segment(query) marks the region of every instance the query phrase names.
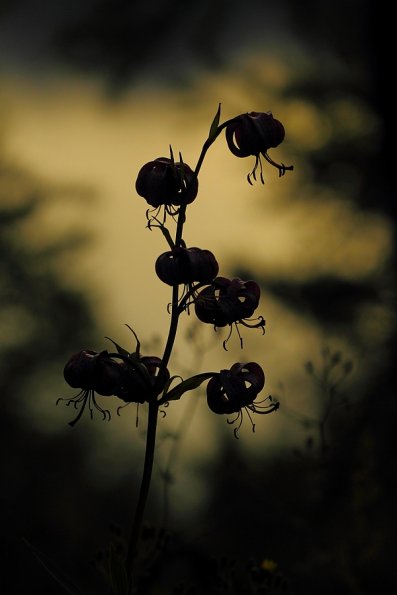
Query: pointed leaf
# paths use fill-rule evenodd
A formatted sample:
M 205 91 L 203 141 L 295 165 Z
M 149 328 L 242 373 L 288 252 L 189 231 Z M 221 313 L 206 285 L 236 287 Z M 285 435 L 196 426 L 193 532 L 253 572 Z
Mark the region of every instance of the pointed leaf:
M 215 372 L 209 372 L 196 375 L 188 379 L 183 381 L 162 397 L 161 402 L 164 402 L 174 400 L 179 400 L 184 393 L 199 387 L 202 383 L 215 375 Z
M 130 325 L 126 323 L 125 325 L 133 334 L 135 338 L 136 342 L 135 354 L 138 356 L 140 355 L 140 343 L 139 339 L 137 335 L 133 329 Z
M 170 150 L 170 158 L 173 166 L 175 164 L 173 150 L 172 151 L 172 147 L 171 145 L 169 146 Z
M 180 165 L 179 170 L 179 174 L 181 185 L 183 186 L 187 185 L 185 183 L 185 166 L 181 152 L 179 152 L 179 157 L 180 161 L 179 163 Z
M 110 338 L 108 337 L 104 337 L 107 339 L 112 342 L 116 349 L 118 353 L 119 354 L 126 357 L 129 357 L 129 352 L 123 348 Z
M 113 595 L 128 595 L 129 589 L 128 578 L 123 559 L 119 556 L 113 547 L 110 548 L 109 564 L 109 568 L 111 580 Z
M 216 113 L 210 128 L 208 139 L 210 141 L 214 140 L 216 137 L 220 119 L 221 111 L 221 103 L 219 103 L 218 109 Z
M 160 398 L 159 403 L 163 404 L 163 403 L 167 402 L 167 399 L 162 397 L 166 397 L 168 391 L 173 381 L 178 378 L 179 379 L 183 382 L 183 378 L 178 375 L 173 375 L 175 376 L 171 376 L 166 382 L 163 390 L 161 400 Z
M 183 378 L 182 377 L 178 375 L 173 375 L 175 376 L 171 376 L 167 381 L 164 387 L 163 394 L 164 395 L 166 394 L 171 385 L 174 380 L 178 378 L 179 379 L 183 382 Z

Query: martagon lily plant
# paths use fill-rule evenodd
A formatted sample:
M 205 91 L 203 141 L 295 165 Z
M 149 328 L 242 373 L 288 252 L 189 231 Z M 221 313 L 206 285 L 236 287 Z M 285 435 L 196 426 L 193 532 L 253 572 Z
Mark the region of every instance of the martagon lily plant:
M 254 280 L 230 279 L 219 275 L 219 265 L 213 253 L 204 248 L 187 246 L 183 233 L 188 207 L 197 197 L 199 188 L 199 175 L 207 151 L 224 130 L 229 150 L 239 158 L 255 157 L 254 167 L 247 177 L 250 184 L 257 180 L 258 170 L 260 182 L 264 183 L 262 157 L 283 175 L 294 167 L 276 163 L 268 154 L 268 150 L 276 147 L 283 141 L 285 134 L 283 125 L 269 112 L 250 112 L 220 123 L 221 109 L 220 104 L 194 169 L 184 162 L 181 153 L 177 162 L 170 146 L 170 157 L 159 157 L 142 166 L 138 174 L 135 185 L 137 194 L 144 198 L 149 206 L 146 212 L 147 228 L 161 230 L 168 247 L 155 261 L 155 270 L 160 281 L 171 287 L 168 335 L 162 355 L 142 355 L 140 342 L 134 330 L 129 327 L 135 338 L 136 347 L 132 352 L 110 339 L 112 349 L 99 351 L 84 349 L 70 358 L 64 369 L 64 378 L 71 387 L 79 391 L 74 397 L 57 399 L 76 409 L 77 413 L 69 423 L 73 427 L 87 411 L 92 418 L 96 412 L 105 420 L 112 418 L 105 402 L 111 397 L 119 399 L 118 414 L 125 405 L 132 403 L 147 405 L 147 425 L 145 457 L 138 501 L 129 533 L 128 548 L 124 558 L 113 555 L 110 561 L 110 588 L 113 595 L 132 595 L 139 592 L 136 560 L 145 509 L 151 481 L 160 408 L 180 399 L 187 393 L 206 383 L 207 405 L 214 413 L 228 416 L 228 423 L 234 424 L 234 434 L 236 439 L 245 413 L 255 430 L 252 414 L 268 414 L 277 410 L 280 404 L 270 396 L 259 397 L 265 383 L 265 376 L 260 363 L 241 361 L 221 370 L 199 373 L 186 379 L 171 374 L 169 366 L 181 316 L 192 309 L 199 320 L 216 328 L 229 327 L 227 338 L 222 342 L 225 349 L 232 332 L 236 330 L 242 348 L 241 327 L 258 329 L 264 333 L 265 321 L 262 316 L 253 317 L 260 300 L 260 287 Z

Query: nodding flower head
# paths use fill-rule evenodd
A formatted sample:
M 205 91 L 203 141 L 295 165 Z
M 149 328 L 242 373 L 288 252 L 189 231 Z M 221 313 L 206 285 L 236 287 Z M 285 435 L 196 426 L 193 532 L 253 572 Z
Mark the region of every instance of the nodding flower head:
M 120 382 L 120 364 L 110 358 L 107 351 L 103 351 L 99 353 L 91 350 L 83 350 L 71 357 L 65 366 L 64 371 L 64 377 L 67 383 L 73 388 L 80 388 L 84 390 L 92 390 L 103 396 L 109 396 L 114 394 L 118 387 Z
M 258 284 L 253 280 L 243 281 L 237 277 L 231 280 L 223 277 L 218 277 L 213 280 L 211 284 L 200 291 L 195 298 L 195 312 L 198 318 L 203 322 L 212 324 L 216 327 L 223 327 L 230 324 L 232 331 L 232 325 L 235 324 L 238 332 L 237 324 L 241 324 L 250 328 L 260 328 L 264 329 L 265 323 L 264 319 L 260 317 L 254 321 L 250 321 L 250 318 L 253 314 L 259 303 L 260 295 L 260 289 Z M 230 332 L 228 337 L 224 343 L 224 347 L 230 336 Z
M 222 370 L 211 378 L 207 386 L 207 402 L 210 409 L 217 414 L 224 414 L 229 415 L 234 413 L 238 414 L 231 420 L 227 422 L 233 424 L 238 420 L 238 425 L 234 430 L 235 438 L 241 426 L 243 419 L 243 410 L 246 412 L 251 422 L 253 431 L 255 431 L 255 425 L 252 420 L 251 413 L 267 414 L 279 408 L 278 402 L 274 402 L 270 396 L 260 401 L 255 402 L 256 397 L 263 388 L 265 383 L 265 375 L 260 365 L 254 362 L 247 363 L 236 363 L 228 370 Z
M 177 247 L 172 250 L 164 253 L 159 256 L 155 265 L 155 269 L 158 276 L 163 282 L 171 286 L 181 284 L 190 284 L 194 282 L 210 283 L 215 278 L 219 271 L 219 267 L 215 257 L 209 250 L 205 250 L 195 247 L 190 248 L 182 247 Z
M 136 191 L 141 196 L 153 207 L 157 208 L 163 205 L 169 206 L 172 205 L 178 206 L 190 204 L 196 198 L 198 191 L 198 182 L 197 177 L 192 170 L 187 164 L 180 162 L 176 162 L 172 159 L 164 157 L 160 157 L 147 163 L 142 167 L 138 174 L 136 182 Z
M 120 398 L 127 403 L 135 402 L 141 403 L 148 401 L 163 390 L 167 381 L 171 377 L 167 368 L 162 373 L 160 378 L 158 375 L 161 369 L 162 360 L 155 356 L 142 356 L 137 360 L 126 360 L 122 362 L 125 373 L 122 386 L 115 394 Z
M 280 176 L 284 175 L 286 170 L 292 170 L 294 166 L 287 166 L 274 162 L 267 153 L 268 149 L 277 147 L 284 139 L 285 135 L 285 131 L 284 127 L 280 121 L 274 118 L 271 112 L 264 113 L 260 112 L 250 112 L 236 117 L 227 125 L 225 133 L 228 146 L 232 153 L 238 157 L 243 158 L 252 155 L 256 158 L 254 167 L 252 171 L 247 177 L 249 183 L 252 184 L 251 177 L 256 181 L 256 171 L 259 166 L 260 172 L 260 179 L 263 184 L 264 182 L 261 159 L 261 154 L 272 165 L 278 169 Z
M 77 395 L 71 398 L 61 398 L 56 402 L 65 401 L 67 405 L 73 404 L 74 408 L 79 410 L 77 417 L 68 424 L 74 426 L 81 417 L 87 404 L 92 418 L 95 409 L 101 413 L 104 419 L 110 420 L 110 412 L 99 405 L 96 398 L 96 394 L 107 397 L 116 396 L 128 403 L 132 402 L 143 403 L 161 392 L 170 374 L 166 369 L 160 380 L 156 374 L 161 365 L 161 359 L 152 356 L 134 357 L 122 357 L 117 354 L 110 355 L 107 351 L 98 352 L 90 350 L 82 350 L 70 358 L 64 369 L 64 378 L 71 387 L 80 389 Z M 116 362 L 115 357 L 121 358 Z
M 69 406 L 72 402 L 76 409 L 80 408 L 78 415 L 69 425 L 74 426 L 82 415 L 87 404 L 92 418 L 94 409 L 98 410 L 102 415 L 104 419 L 110 419 L 110 414 L 108 410 L 102 408 L 96 401 L 95 393 L 104 396 L 110 396 L 115 394 L 121 387 L 123 374 L 122 367 L 119 363 L 110 358 L 108 352 L 104 351 L 99 353 L 91 350 L 82 350 L 71 357 L 64 368 L 64 377 L 67 383 L 73 388 L 78 388 L 82 390 L 74 397 L 69 399 L 58 399 L 57 403 L 62 400 L 66 400 Z

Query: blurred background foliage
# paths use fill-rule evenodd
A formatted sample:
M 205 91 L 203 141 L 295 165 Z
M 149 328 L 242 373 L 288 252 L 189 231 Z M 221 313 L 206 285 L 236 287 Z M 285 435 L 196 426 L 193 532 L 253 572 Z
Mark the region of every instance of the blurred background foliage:
M 0 3 L 0 127 L 1 319 L 2 553 L 1 592 L 7 595 L 36 592 L 54 594 L 62 591 L 33 554 L 39 552 L 73 578 L 85 593 L 103 593 L 99 574 L 110 542 L 121 544 L 128 529 L 139 484 L 143 452 L 144 414 L 132 439 L 126 426 L 81 421 L 82 430 L 70 432 L 63 407 L 55 408 L 56 398 L 69 395 L 61 371 L 70 354 L 83 348 L 105 349 L 104 338 L 125 322 L 122 311 L 109 315 L 109 295 L 126 293 L 125 282 L 111 283 L 101 297 L 82 281 L 91 272 L 83 266 L 86 251 L 106 246 L 106 228 L 97 235 L 90 226 L 103 200 L 95 183 L 56 176 L 49 165 L 45 175 L 24 163 L 23 156 L 8 150 L 17 112 L 8 109 L 8 81 L 26 81 L 49 98 L 55 86 L 90 81 L 115 120 L 125 97 L 138 97 L 142 86 L 152 94 L 175 93 L 181 107 L 187 97 L 187 111 L 175 115 L 175 129 L 195 137 L 194 114 L 201 119 L 203 106 L 197 80 L 210 80 L 211 112 L 218 100 L 233 107 L 251 96 L 255 104 L 241 109 L 259 111 L 270 95 L 282 121 L 286 118 L 288 159 L 296 164 L 295 178 L 280 188 L 270 174 L 264 190 L 276 194 L 275 204 L 255 206 L 254 216 L 261 217 L 262 235 L 224 242 L 229 273 L 257 279 L 278 316 L 299 322 L 300 341 L 280 324 L 281 344 L 273 358 L 279 362 L 280 381 L 271 387 L 282 402 L 277 422 L 270 415 L 247 443 L 248 419 L 237 442 L 224 422 L 202 427 L 207 414 L 202 398 L 192 399 L 175 423 L 160 428 L 159 457 L 141 550 L 141 593 L 214 593 L 248 595 L 256 593 L 339 594 L 395 593 L 397 588 L 395 565 L 395 467 L 392 458 L 395 411 L 394 364 L 396 352 L 395 290 L 395 202 L 391 182 L 393 152 L 387 66 L 388 40 L 380 6 L 374 2 L 281 2 L 208 0 L 198 3 L 91 0 L 62 2 L 14 0 Z M 213 345 L 189 321 L 185 346 L 175 354 L 187 374 Z M 108 249 L 109 260 L 96 262 L 93 287 L 107 266 L 117 268 L 118 257 Z M 159 349 L 160 339 L 157 331 L 142 339 L 146 352 Z M 302 370 L 300 386 L 286 364 L 292 362 Z M 227 162 L 243 177 L 249 163 Z M 152 114 L 152 131 L 163 124 L 161 111 Z M 239 244 L 252 239 L 257 249 L 245 254 Z M 136 125 L 129 134 L 133 143 L 146 129 Z M 277 426 L 276 436 L 265 443 L 259 436 Z M 293 391 L 310 394 L 310 401 L 291 399 Z M 22 143 L 41 145 L 25 130 Z M 211 433 L 217 432 L 216 448 L 207 447 Z M 249 348 L 252 336 L 245 336 L 248 357 L 258 352 Z M 207 448 L 207 458 L 194 457 L 192 452 Z M 297 244 L 288 247 L 288 234 L 297 234 Z M 271 266 L 273 246 L 279 244 L 276 262 Z M 336 242 L 321 242 L 329 234 Z M 267 336 L 259 349 L 267 351 Z M 60 130 L 64 112 L 58 112 Z

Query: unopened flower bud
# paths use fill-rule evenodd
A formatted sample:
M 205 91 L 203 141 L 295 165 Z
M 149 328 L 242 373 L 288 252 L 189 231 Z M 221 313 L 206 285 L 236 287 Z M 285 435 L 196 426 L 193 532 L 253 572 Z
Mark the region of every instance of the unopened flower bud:
M 219 270 L 219 267 L 214 255 L 210 251 L 201 249 L 196 247 L 190 248 L 178 247 L 159 256 L 155 265 L 156 273 L 161 280 L 169 285 L 188 284 L 195 282 L 210 283 L 216 276 Z

